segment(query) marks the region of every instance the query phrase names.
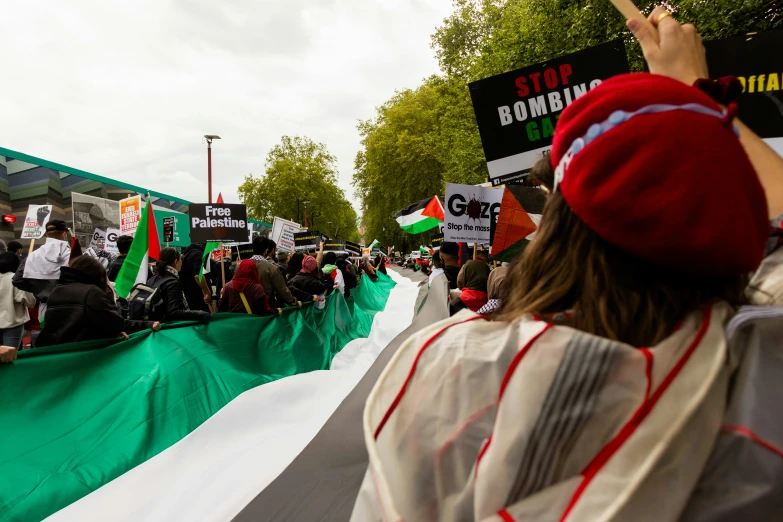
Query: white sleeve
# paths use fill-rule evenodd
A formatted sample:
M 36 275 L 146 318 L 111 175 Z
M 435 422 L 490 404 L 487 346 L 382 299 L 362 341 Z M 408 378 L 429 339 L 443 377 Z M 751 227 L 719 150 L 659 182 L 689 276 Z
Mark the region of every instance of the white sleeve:
M 345 281 L 342 273 L 338 268 L 336 271 L 337 274 L 335 278 L 335 282 L 338 286 L 339 291 L 344 295 L 345 295 Z

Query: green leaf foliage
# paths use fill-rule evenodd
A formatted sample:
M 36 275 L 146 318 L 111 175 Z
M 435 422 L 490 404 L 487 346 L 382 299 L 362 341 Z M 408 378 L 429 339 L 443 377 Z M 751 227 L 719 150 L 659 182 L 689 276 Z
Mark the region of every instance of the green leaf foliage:
M 248 175 L 238 189 L 240 198 L 247 206 L 250 217 L 271 223 L 275 216 L 302 223 L 304 214 L 304 202 L 308 200 L 307 207 L 310 228 L 325 234 L 329 231 L 334 235 L 336 230 L 339 238 L 358 242 L 357 214 L 338 185 L 337 162 L 335 157 L 328 152 L 324 144 L 313 142 L 309 137 L 283 136 L 280 142 L 269 153 L 266 160 L 266 174 L 260 178 Z
M 454 11 L 432 35 L 432 46 L 442 74 L 425 79 L 418 89 L 399 92 L 379 108 L 375 118 L 359 123 L 363 149 L 357 155 L 353 181 L 362 202 L 362 219 L 368 230 L 366 235 L 399 247 L 404 238 L 412 244 L 427 238 L 406 238 L 391 218 L 391 213 L 425 197 L 445 193 L 445 182 L 475 184 L 487 181 L 487 170 L 467 84 L 497 74 L 538 63 L 621 37 L 625 40 L 631 69 L 638 71 L 645 67 L 640 49 L 609 0 L 453 0 Z M 783 3 L 775 0 L 669 0 L 662 2 L 635 0 L 640 9 L 647 14 L 657 5 L 663 3 L 681 23 L 693 23 L 705 40 L 720 39 L 755 31 L 760 32 L 783 28 Z

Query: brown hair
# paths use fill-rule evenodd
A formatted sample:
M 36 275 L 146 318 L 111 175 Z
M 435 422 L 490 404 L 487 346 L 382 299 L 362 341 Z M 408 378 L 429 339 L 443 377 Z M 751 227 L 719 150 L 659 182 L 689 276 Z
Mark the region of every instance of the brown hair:
M 567 324 L 586 332 L 639 347 L 653 346 L 666 338 L 686 315 L 710 303 L 721 301 L 737 306 L 745 302 L 744 292 L 748 279 L 747 275 L 720 278 L 681 273 L 653 265 L 624 252 L 604 241 L 575 215 L 559 192 L 550 195 L 544 208 L 540 226 L 534 238 L 520 257 L 509 267 L 509 289 L 497 318 L 509 321 L 529 312 L 543 316 L 569 311 L 573 312 Z M 533 174 L 549 188 L 552 180 L 552 167 L 547 157 L 534 167 Z

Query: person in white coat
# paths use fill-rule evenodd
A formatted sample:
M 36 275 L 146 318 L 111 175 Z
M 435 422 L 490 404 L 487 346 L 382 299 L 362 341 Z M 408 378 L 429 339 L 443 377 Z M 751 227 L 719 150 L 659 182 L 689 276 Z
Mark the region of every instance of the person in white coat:
M 35 297 L 31 293 L 20 290 L 12 286 L 12 280 L 20 262 L 18 256 L 13 252 L 5 252 L 0 255 L 0 345 L 8 346 L 19 349 L 24 331 L 24 325 L 29 319 L 28 308 L 35 306 Z
M 603 82 L 569 105 L 559 118 L 551 152 L 532 172 L 550 191 L 538 230 L 518 262 L 509 267 L 508 290 L 495 322 L 465 311 L 416 333 L 396 353 L 371 391 L 364 413 L 364 429 L 370 464 L 352 516 L 352 521 L 625 521 L 676 522 L 684 512 L 721 432 L 737 358 L 725 326 L 745 298 L 748 276 L 762 263 L 770 219 L 783 211 L 783 160 L 737 119 L 736 82 L 710 82 L 701 38 L 692 26 L 682 26 L 668 13 L 657 7 L 649 21 L 660 30 L 658 37 L 637 20 L 628 24 L 641 43 L 651 72 L 619 76 Z

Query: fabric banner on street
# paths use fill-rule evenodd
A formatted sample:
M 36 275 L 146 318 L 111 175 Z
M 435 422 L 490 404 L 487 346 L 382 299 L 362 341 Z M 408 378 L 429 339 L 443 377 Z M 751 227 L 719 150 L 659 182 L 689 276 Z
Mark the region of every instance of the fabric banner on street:
M 9 401 L 0 411 L 0 428 L 6 448 L 0 463 L 0 521 L 41 520 L 108 483 L 177 443 L 243 392 L 285 377 L 330 368 L 334 357 L 349 341 L 370 335 L 374 316 L 383 309 L 395 284 L 390 278 L 381 275 L 376 284 L 364 279 L 347 302 L 340 294 L 330 296 L 326 309 L 318 311 L 310 303 L 301 310 L 287 310 L 282 317 L 259 317 L 240 314 L 217 314 L 208 325 L 174 324 L 155 334 L 147 331 L 132 335 L 128 342 L 96 341 L 23 351 L 15 363 L 0 368 L 0 395 L 9 398 L 25 389 L 25 400 Z M 100 517 L 116 519 L 112 514 L 103 512 Z M 135 497 L 134 504 L 146 504 Z
M 256 387 L 240 395 L 181 441 L 103 487 L 50 517 L 49 522 L 103 522 L 109 513 L 113 522 L 193 520 L 221 522 L 229 521 L 272 484 L 288 475 L 289 470 L 329 428 L 340 441 L 325 454 L 319 450 L 320 457 L 353 460 L 355 452 L 364 452 L 360 418 L 365 396 L 395 348 L 396 338 L 413 320 L 416 301 L 420 294 L 420 278 L 415 281 L 389 270 L 389 275 L 397 284 L 391 291 L 384 310 L 374 316 L 369 336 L 352 340 L 333 358 L 331 369 L 299 374 Z M 351 486 L 344 488 L 346 477 L 341 471 L 332 485 L 323 489 L 324 493 L 345 488 L 346 495 L 355 497 L 365 469 L 364 464 L 351 472 Z M 300 486 L 306 481 L 325 486 L 325 481 L 315 478 L 332 472 L 320 463 L 310 463 L 306 476 L 294 478 Z M 294 493 L 308 496 L 309 510 L 325 507 L 309 493 L 310 486 L 298 491 L 296 486 L 277 499 L 283 501 Z M 340 428 L 334 425 L 346 407 L 357 417 Z M 372 293 L 363 291 L 355 303 L 358 314 Z M 273 509 L 263 511 L 270 519 L 277 519 Z M 353 499 L 345 505 L 349 515 Z M 296 520 L 319 520 L 306 516 Z M 374 285 L 364 290 L 379 290 Z

